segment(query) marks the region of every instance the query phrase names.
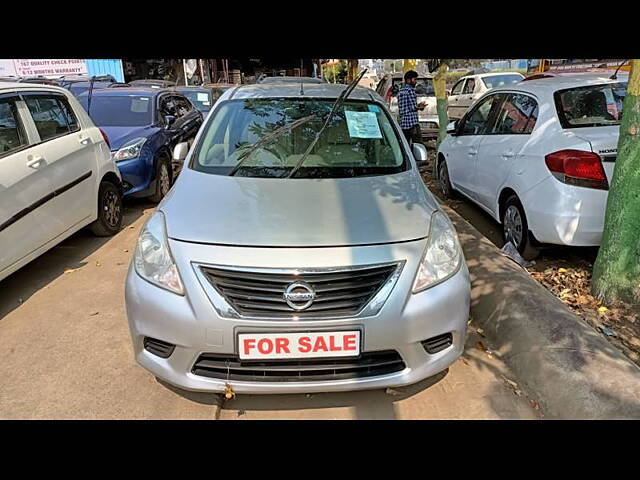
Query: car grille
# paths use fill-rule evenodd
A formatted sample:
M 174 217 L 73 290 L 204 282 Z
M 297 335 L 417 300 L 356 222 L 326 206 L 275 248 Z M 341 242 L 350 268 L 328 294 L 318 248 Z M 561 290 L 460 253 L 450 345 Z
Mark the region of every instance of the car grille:
M 451 333 L 447 333 L 442 335 L 436 336 L 422 342 L 422 344 L 426 351 L 430 354 L 434 354 L 439 352 L 447 348 L 452 345 L 453 338 Z
M 286 382 L 305 381 L 323 381 L 349 379 L 384 375 L 400 371 L 405 368 L 405 363 L 397 352 L 393 350 L 363 353 L 357 359 L 319 359 L 263 361 L 240 361 L 236 356 L 224 356 L 216 354 L 201 354 L 192 368 L 192 374 L 218 379 L 244 381 Z
M 257 317 L 288 318 L 292 316 L 303 317 L 352 316 L 357 314 L 373 297 L 397 268 L 397 264 L 365 267 L 356 269 L 327 271 L 300 274 L 230 270 L 201 266 L 203 272 L 211 284 L 240 315 Z M 286 289 L 291 283 L 304 281 L 311 286 L 315 292 L 316 296 L 311 305 L 303 310 L 296 310 L 289 306 L 283 297 Z

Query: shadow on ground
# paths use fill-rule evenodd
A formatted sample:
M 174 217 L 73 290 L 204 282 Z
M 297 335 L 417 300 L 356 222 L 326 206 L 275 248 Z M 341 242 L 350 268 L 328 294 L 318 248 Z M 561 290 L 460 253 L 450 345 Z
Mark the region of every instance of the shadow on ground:
M 2 294 L 0 298 L 0 322 L 7 315 L 27 300 L 35 293 L 46 286 L 60 276 L 68 269 L 76 269 L 87 265 L 83 260 L 107 243 L 113 237 L 96 237 L 86 228 L 77 232 L 59 244 L 38 257 L 0 282 Z M 132 199 L 126 201 L 122 228 L 125 229 L 143 215 L 145 209 L 154 208 L 156 205 L 143 200 Z

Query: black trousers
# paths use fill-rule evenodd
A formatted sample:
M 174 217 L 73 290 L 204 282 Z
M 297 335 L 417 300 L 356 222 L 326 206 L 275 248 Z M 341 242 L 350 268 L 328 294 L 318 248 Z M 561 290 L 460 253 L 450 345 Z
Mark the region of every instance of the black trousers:
M 421 125 L 417 124 L 412 127 L 408 129 L 404 129 L 402 130 L 406 138 L 410 145 L 414 143 L 422 143 L 422 138 L 420 126 Z

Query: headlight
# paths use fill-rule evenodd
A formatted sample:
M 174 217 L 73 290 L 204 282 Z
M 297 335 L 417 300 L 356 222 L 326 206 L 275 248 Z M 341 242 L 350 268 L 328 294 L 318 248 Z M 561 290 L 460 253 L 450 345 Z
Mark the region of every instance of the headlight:
M 164 216 L 161 212 L 155 212 L 146 223 L 139 235 L 134 257 L 134 266 L 137 273 L 146 280 L 160 287 L 180 295 L 184 294 L 183 286 L 176 266 L 170 251 L 167 238 Z
M 114 154 L 113 158 L 116 162 L 130 159 L 135 158 L 139 156 L 142 148 L 147 139 L 145 138 L 137 138 L 127 143 Z
M 435 211 L 432 216 L 427 245 L 414 282 L 412 292 L 416 293 L 440 283 L 455 274 L 460 267 L 463 257 L 456 231 L 447 216 L 441 211 Z

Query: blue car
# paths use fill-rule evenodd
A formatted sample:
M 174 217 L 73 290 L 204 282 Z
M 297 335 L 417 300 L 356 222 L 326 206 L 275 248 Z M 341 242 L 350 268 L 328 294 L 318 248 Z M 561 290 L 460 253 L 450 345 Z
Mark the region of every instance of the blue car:
M 172 162 L 172 152 L 176 144 L 182 142 L 192 142 L 203 121 L 203 115 L 182 95 L 172 90 L 145 88 L 123 87 L 117 88 L 98 89 L 78 95 L 78 100 L 89 114 L 95 124 L 105 131 L 109 141 L 113 157 L 122 175 L 125 195 L 136 197 L 150 197 L 151 201 L 159 202 L 169 190 L 181 166 Z

